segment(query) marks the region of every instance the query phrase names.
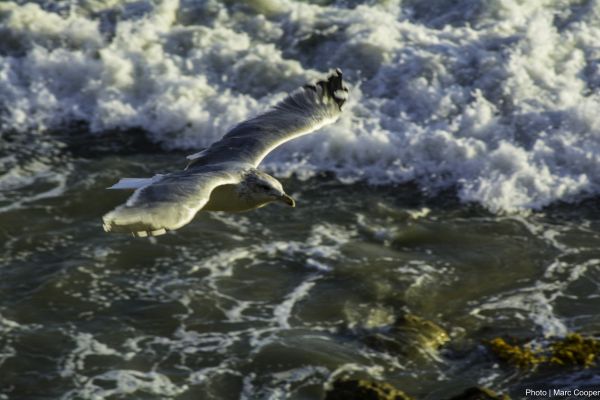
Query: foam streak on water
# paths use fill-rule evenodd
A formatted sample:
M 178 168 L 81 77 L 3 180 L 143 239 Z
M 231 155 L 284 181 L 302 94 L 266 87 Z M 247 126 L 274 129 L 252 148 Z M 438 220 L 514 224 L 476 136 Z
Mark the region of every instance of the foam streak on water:
M 323 5 L 289 1 L 199 2 L 171 0 L 105 1 L 87 2 L 5 2 L 0 5 L 0 32 L 5 39 L 0 46 L 0 130 L 17 132 L 57 130 L 77 121 L 86 123 L 93 134 L 116 129 L 143 128 L 151 139 L 171 148 L 200 149 L 221 136 L 231 125 L 262 110 L 298 85 L 334 67 L 341 67 L 354 87 L 342 119 L 318 135 L 289 144 L 268 159 L 270 168 L 282 174 L 296 172 L 305 175 L 324 170 L 337 170 L 339 177 L 383 182 L 416 180 L 426 190 L 455 186 L 463 200 L 479 202 L 494 211 L 537 208 L 559 200 L 571 200 L 599 193 L 600 130 L 595 111 L 600 108 L 597 42 L 600 38 L 600 11 L 596 3 L 574 0 L 523 2 L 494 0 L 482 3 L 468 0 L 456 2 L 397 0 L 356 4 L 336 1 Z

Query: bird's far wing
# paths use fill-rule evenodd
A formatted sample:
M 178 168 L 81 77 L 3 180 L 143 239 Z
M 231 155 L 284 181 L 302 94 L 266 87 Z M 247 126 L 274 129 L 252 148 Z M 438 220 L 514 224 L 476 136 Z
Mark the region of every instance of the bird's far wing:
M 197 166 L 216 164 L 226 162 L 236 162 L 250 164 L 256 167 L 268 153 L 281 144 L 302 135 L 307 134 L 337 120 L 347 96 L 348 90 L 342 79 L 342 72 L 338 69 L 323 80 L 319 81 L 315 84 L 306 85 L 291 94 L 269 111 L 239 124 L 227 133 L 221 140 L 214 143 L 208 148 L 198 153 L 188 156 L 190 162 L 187 168 L 193 168 Z
M 213 169 L 205 168 L 199 171 L 186 171 L 165 175 L 154 182 L 140 188 L 135 191 L 125 204 L 121 205 L 103 217 L 105 232 L 130 232 L 137 236 L 159 235 L 164 233 L 168 230 L 175 230 L 190 222 L 197 212 L 207 203 L 214 188 L 221 185 L 239 183 L 241 179 L 240 173 L 224 169 Z

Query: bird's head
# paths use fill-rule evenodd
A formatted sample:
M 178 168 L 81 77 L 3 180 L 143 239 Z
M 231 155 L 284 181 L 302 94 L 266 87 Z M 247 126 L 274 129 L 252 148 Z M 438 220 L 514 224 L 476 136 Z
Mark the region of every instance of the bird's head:
M 280 182 L 273 177 L 265 173 L 255 170 L 246 178 L 246 184 L 252 197 L 256 200 L 266 203 L 276 201 L 284 203 L 292 207 L 295 207 L 295 202 L 293 198 L 286 194 Z

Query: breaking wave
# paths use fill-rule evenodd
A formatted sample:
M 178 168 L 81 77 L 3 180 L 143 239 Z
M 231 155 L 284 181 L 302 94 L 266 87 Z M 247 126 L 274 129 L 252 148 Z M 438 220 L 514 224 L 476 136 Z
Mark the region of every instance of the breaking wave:
M 462 200 L 477 202 L 496 212 L 539 208 L 557 201 L 573 201 L 600 193 L 600 123 L 598 119 L 600 75 L 600 4 L 575 0 L 550 0 L 527 2 L 498 0 L 445 2 L 436 0 L 336 1 L 303 2 L 262 0 L 236 2 L 176 0 L 50 2 L 21 0 L 0 5 L 0 133 L 57 131 L 84 123 L 83 135 L 142 128 L 151 140 L 170 148 L 195 149 L 210 144 L 234 124 L 267 108 L 294 88 L 334 67 L 342 67 L 353 89 L 342 119 L 319 135 L 309 136 L 288 144 L 267 158 L 267 167 L 279 174 L 294 173 L 305 176 L 324 170 L 333 170 L 343 179 L 366 179 L 373 183 L 417 182 L 425 192 L 454 187 Z

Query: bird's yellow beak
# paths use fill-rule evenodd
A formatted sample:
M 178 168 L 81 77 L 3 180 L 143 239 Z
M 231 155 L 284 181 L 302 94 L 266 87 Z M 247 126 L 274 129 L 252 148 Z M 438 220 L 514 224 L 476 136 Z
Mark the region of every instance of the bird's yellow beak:
M 295 207 L 295 201 L 293 198 L 286 194 L 283 194 L 278 200 L 292 207 Z

